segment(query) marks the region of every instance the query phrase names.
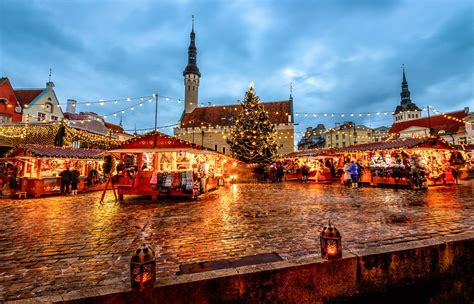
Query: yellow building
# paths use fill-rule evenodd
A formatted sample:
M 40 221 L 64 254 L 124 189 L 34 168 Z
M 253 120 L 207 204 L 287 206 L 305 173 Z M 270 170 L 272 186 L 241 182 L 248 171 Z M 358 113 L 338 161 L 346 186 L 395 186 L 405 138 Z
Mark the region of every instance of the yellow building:
M 367 127 L 363 125 L 355 125 L 351 122 L 347 122 L 342 125 L 336 124 L 336 127 L 328 130 L 326 130 L 326 134 L 325 147 L 330 148 L 334 147 L 334 148 L 350 146 L 352 145 L 382 141 L 387 138 L 388 134 L 388 127 L 381 127 L 372 129 Z

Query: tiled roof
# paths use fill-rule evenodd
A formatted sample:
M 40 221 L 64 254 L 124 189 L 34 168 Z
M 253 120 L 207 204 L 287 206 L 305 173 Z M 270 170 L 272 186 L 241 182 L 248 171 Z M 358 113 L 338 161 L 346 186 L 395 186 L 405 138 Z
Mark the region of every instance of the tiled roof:
M 91 158 L 93 159 L 102 158 L 101 154 L 103 150 L 94 149 L 76 148 L 77 149 L 72 148 L 68 148 L 53 146 L 31 145 L 25 145 L 24 149 L 29 152 L 36 156 L 47 157 L 70 158 L 76 158 L 87 159 Z
M 211 126 L 232 126 L 234 121 L 238 117 L 241 111 L 241 105 L 226 105 L 224 106 L 218 106 L 200 107 L 196 108 L 190 113 L 185 113 L 182 118 L 180 128 Z M 290 100 L 285 101 L 262 102 L 263 107 L 268 113 L 270 120 L 273 124 L 277 124 L 288 123 L 288 117 L 291 113 L 291 109 Z
M 119 125 L 113 124 L 108 122 L 104 122 L 104 125 L 109 129 L 111 129 L 117 132 L 123 133 L 124 132 L 123 128 Z
M 408 128 L 413 126 L 418 127 L 429 128 L 431 122 L 431 127 L 437 135 L 439 131 L 444 130 L 446 134 L 452 134 L 457 132 L 460 127 L 464 126 L 464 123 L 456 121 L 442 115 L 436 115 L 429 118 L 425 117 L 411 120 L 407 121 L 394 123 L 390 129 L 389 133 L 399 133 L 404 130 Z M 463 119 L 469 114 L 464 111 L 455 111 L 457 112 L 446 113 L 446 115 L 459 119 Z
M 64 118 L 68 119 L 69 120 L 83 120 L 88 118 L 85 115 L 81 114 L 66 112 L 64 112 Z
M 29 105 L 34 99 L 44 91 L 44 89 L 15 89 L 14 91 L 17 99 L 22 107 L 26 106 L 24 105 Z

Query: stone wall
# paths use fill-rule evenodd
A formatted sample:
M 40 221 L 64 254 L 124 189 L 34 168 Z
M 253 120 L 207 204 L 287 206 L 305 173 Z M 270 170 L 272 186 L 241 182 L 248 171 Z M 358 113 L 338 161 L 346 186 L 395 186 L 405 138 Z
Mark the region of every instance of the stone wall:
M 474 299 L 474 233 L 381 247 L 355 253 L 345 251 L 342 259 L 330 261 L 323 260 L 316 255 L 293 260 L 197 273 L 158 281 L 155 287 L 142 292 L 126 290 L 113 290 L 101 288 L 61 296 L 33 300 L 63 301 L 67 303 L 269 303 L 344 303 L 348 302 L 369 303 L 401 302 L 410 303 L 472 303 Z

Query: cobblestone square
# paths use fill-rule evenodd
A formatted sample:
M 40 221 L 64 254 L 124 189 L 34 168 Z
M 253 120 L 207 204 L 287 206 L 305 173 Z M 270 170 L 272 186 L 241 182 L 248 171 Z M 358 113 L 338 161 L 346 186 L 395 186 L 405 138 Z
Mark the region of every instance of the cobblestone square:
M 465 181 L 461 185 L 431 188 L 425 191 L 399 190 L 374 188 L 348 189 L 336 184 L 304 184 L 287 182 L 276 184 L 235 184 L 207 194 L 202 200 L 188 201 L 171 200 L 154 202 L 132 198 L 120 204 L 114 204 L 112 193 L 108 193 L 106 203 L 99 205 L 100 192 L 72 196 L 17 200 L 0 199 L 0 301 L 65 294 L 71 291 L 101 286 L 116 287 L 129 285 L 129 261 L 133 249 L 145 242 L 157 249 L 157 274 L 161 277 L 175 276 L 181 264 L 240 257 L 257 254 L 275 252 L 286 260 L 305 255 L 319 255 L 319 231 L 328 218 L 342 233 L 344 250 L 355 252 L 369 248 L 471 232 L 474 230 L 474 184 Z

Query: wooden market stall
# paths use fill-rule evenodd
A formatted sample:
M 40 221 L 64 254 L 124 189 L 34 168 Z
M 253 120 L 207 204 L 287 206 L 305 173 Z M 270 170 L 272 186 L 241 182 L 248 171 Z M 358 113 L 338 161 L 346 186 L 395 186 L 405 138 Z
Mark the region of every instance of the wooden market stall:
M 297 151 L 286 154 L 280 159 L 278 161 L 282 163 L 284 170 L 284 180 L 302 180 L 302 174 L 301 170 L 303 166 L 307 166 L 309 169 L 309 175 L 308 180 L 318 182 L 337 181 L 340 177 L 340 172 L 336 169 L 339 167 L 342 160 L 341 155 L 336 153 L 334 149 L 314 149 L 310 150 Z
M 102 154 L 104 150 L 77 148 L 66 148 L 54 146 L 49 146 L 26 144 L 13 149 L 0 161 L 3 165 L 10 173 L 10 179 L 14 185 L 11 190 L 13 193 L 18 192 L 26 192 L 26 194 L 36 197 L 43 195 L 60 193 L 61 180 L 60 173 L 67 168 L 75 168 L 80 173 L 78 188 L 79 192 L 98 190 L 103 189 L 104 182 L 104 178 L 101 174 Z
M 159 196 L 182 196 L 192 198 L 198 194 L 223 185 L 225 180 L 231 176 L 232 168 L 237 166 L 237 162 L 227 156 L 201 146 L 172 137 L 160 132 L 154 131 L 126 141 L 118 148 L 108 151 L 115 154 L 120 154 L 120 161 L 117 167 L 118 176 L 117 181 L 118 186 L 119 200 L 123 200 L 124 195 L 147 195 L 155 199 Z
M 361 182 L 365 182 L 375 186 L 378 185 L 400 185 L 421 187 L 435 185 L 453 184 L 456 182 L 453 174 L 453 163 L 455 158 L 458 163 L 458 156 L 461 152 L 455 149 L 442 139 L 433 137 L 425 138 L 410 138 L 379 142 L 356 145 L 338 149 L 337 152 L 343 154 L 345 160 L 355 160 L 362 168 Z

